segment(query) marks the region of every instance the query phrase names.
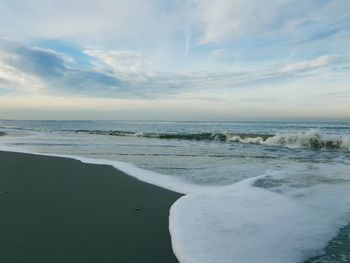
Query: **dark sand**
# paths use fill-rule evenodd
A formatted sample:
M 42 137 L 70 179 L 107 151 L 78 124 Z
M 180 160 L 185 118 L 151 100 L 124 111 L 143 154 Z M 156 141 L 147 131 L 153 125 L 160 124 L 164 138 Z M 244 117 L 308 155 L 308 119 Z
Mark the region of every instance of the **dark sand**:
M 41 156 L 17 153 L 0 152 L 0 263 L 7 263 L 81 263 L 107 263 L 116 262 L 120 263 L 129 262 L 158 263 L 177 262 L 172 250 L 168 228 L 168 216 L 170 207 L 181 195 L 137 180 L 109 166 L 86 164 L 71 159 Z

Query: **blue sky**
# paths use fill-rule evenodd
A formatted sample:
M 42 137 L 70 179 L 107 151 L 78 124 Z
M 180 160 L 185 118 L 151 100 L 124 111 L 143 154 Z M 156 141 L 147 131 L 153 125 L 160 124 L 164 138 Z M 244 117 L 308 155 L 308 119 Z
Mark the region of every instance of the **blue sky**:
M 84 1 L 22 0 L 0 1 L 0 118 L 79 119 L 111 119 L 190 120 L 321 119 L 350 120 L 350 0 L 273 0 L 264 2 L 259 0 L 172 0 L 166 1 L 132 0 L 126 1 L 116 0 Z

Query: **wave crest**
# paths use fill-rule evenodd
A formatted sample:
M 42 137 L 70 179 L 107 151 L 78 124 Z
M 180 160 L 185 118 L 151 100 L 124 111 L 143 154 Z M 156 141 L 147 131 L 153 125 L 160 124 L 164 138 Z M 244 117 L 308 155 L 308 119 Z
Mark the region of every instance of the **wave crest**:
M 88 130 L 78 130 L 77 133 L 84 133 L 105 135 L 118 136 L 129 136 L 150 138 L 167 139 L 189 140 L 204 141 L 216 141 L 229 142 L 252 143 L 261 143 L 274 135 L 268 134 L 233 133 L 225 132 L 217 132 L 185 133 L 147 133 L 141 132 L 119 131 L 110 131 Z
M 265 144 L 274 145 L 297 146 L 305 148 L 316 149 L 342 150 L 349 151 L 350 149 L 350 136 L 334 136 L 321 134 L 317 129 L 311 129 L 311 130 L 288 134 L 279 134 L 266 139 Z
M 317 150 L 322 149 L 333 150 L 350 151 L 350 136 L 333 136 L 320 133 L 318 129 L 309 129 L 311 130 L 291 133 L 275 134 L 277 135 L 267 134 L 239 133 L 221 132 L 183 133 L 149 133 L 125 131 L 111 131 L 89 130 L 79 130 L 76 132 L 83 133 L 116 136 L 125 136 L 164 139 L 186 140 L 199 141 L 211 141 L 228 142 L 248 144 L 254 144 L 275 145 L 293 147 L 300 147 Z

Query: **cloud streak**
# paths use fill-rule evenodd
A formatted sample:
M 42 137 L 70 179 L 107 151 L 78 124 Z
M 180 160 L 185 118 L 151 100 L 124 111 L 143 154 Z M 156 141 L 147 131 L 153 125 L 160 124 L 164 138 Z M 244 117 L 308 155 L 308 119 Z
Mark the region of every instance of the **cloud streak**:
M 195 91 L 213 93 L 225 90 L 233 90 L 263 85 L 277 85 L 282 82 L 291 82 L 323 73 L 323 69 L 331 72 L 333 67 L 343 67 L 349 64 L 349 57 L 338 55 L 327 55 L 308 60 L 298 61 L 292 63 L 274 65 L 257 70 L 241 70 L 221 72 L 196 71 L 179 73 L 160 71 L 152 68 L 146 57 L 139 53 L 128 51 L 108 51 L 88 49 L 81 51 L 89 56 L 91 61 L 90 65 L 82 68 L 75 64 L 75 59 L 67 54 L 63 54 L 52 50 L 42 49 L 35 47 L 28 47 L 9 41 L 2 41 L 0 48 L 0 79 L 2 86 L 10 89 L 22 82 L 21 86 L 33 86 L 33 82 L 37 82 L 36 86 L 41 87 L 36 91 L 51 93 L 64 93 L 79 96 L 94 96 L 124 98 L 156 98 L 182 94 Z

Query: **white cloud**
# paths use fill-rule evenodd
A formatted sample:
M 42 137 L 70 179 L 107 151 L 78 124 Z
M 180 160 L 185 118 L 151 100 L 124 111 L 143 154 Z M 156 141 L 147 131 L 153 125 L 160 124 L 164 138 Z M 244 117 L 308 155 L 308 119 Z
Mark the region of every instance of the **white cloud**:
M 274 0 L 266 2 L 255 0 L 219 0 L 215 1 L 207 0 L 196 0 L 199 16 L 200 19 L 204 26 L 204 35 L 199 39 L 198 43 L 204 45 L 202 44 L 216 43 L 249 33 L 253 33 L 272 25 L 279 16 L 279 12 L 283 11 L 283 8 L 291 1 L 283 0 Z
M 84 110 L 88 109 L 90 104 L 97 107 L 106 103 L 106 98 L 115 98 L 107 105 L 122 104 L 135 105 L 140 102 L 147 109 L 154 102 L 159 106 L 155 111 L 166 108 L 170 98 L 174 100 L 174 112 L 186 107 L 191 110 L 191 105 L 198 105 L 198 111 L 208 108 L 214 111 L 222 101 L 226 102 L 217 115 L 224 114 L 226 110 L 242 113 L 251 111 L 252 117 L 258 105 L 270 103 L 265 111 L 271 113 L 287 106 L 296 111 L 295 101 L 308 104 L 315 97 L 319 103 L 340 102 L 343 110 L 349 101 L 343 98 L 349 93 L 349 50 L 347 44 L 349 37 L 349 16 L 350 0 L 321 1 L 317 0 L 272 0 L 268 1 L 254 0 L 127 0 L 74 0 L 70 1 L 42 0 L 0 0 L 0 36 L 17 40 L 0 47 L 0 92 L 16 96 L 0 97 L 1 102 L 8 106 L 25 104 L 29 94 L 39 96 L 27 104 L 37 108 L 44 95 L 52 98 L 47 101 L 47 108 L 54 104 L 53 94 L 61 96 L 55 109 L 68 106 L 72 111 L 80 103 L 84 104 Z M 65 96 L 75 96 L 74 103 L 65 104 Z M 74 48 L 66 49 L 65 43 L 73 43 Z M 94 97 L 99 97 L 98 102 L 91 103 Z M 301 114 L 306 110 L 299 105 Z M 86 50 L 78 50 L 82 45 Z
M 8 37 L 15 40 L 23 40 L 35 38 L 63 38 L 86 44 L 94 44 L 114 41 L 118 39 L 139 40 L 160 41 L 166 37 L 169 31 L 177 24 L 173 22 L 173 16 L 162 9 L 155 1 L 147 0 L 106 0 L 92 1 L 80 0 L 66 1 L 44 0 L 29 1 L 15 0 L 9 1 L 0 1 L 0 35 L 3 37 Z
M 197 48 L 193 44 L 205 45 L 214 43 L 221 44 L 226 41 L 246 36 L 256 37 L 266 34 L 279 37 L 283 34 L 306 36 L 311 32 L 304 32 L 300 29 L 307 25 L 319 24 L 320 29 L 340 19 L 345 19 L 350 2 L 345 0 L 334 0 L 326 4 L 316 0 L 305 1 L 301 0 L 272 0 L 268 1 L 254 0 L 182 0 L 178 1 L 174 0 L 167 1 L 159 0 L 102 0 L 98 1 L 84 0 L 63 1 L 47 0 L 12 0 L 10 1 L 0 1 L 0 36 L 22 41 L 44 38 L 64 39 L 97 49 L 102 47 L 130 49 L 137 46 L 138 50 L 143 49 L 166 50 L 180 56 L 179 52 L 187 54 L 190 50 Z
M 226 115 L 225 110 L 248 116 L 254 117 L 253 111 L 264 105 L 267 111 L 258 113 L 262 116 L 272 115 L 276 110 L 276 115 L 291 114 L 297 111 L 301 113 L 313 105 L 318 104 L 313 109 L 322 109 L 326 103 L 340 105 L 338 115 L 343 114 L 349 100 L 344 98 L 349 92 L 348 85 L 350 80 L 345 68 L 349 65 L 349 57 L 342 55 L 329 55 L 316 57 L 308 60 L 297 60 L 293 58 L 294 63 L 284 64 L 276 64 L 259 68 L 243 69 L 232 71 L 196 71 L 168 72 L 160 70 L 154 70 L 147 58 L 141 53 L 128 50 L 114 50 L 108 51 L 93 49 L 88 49 L 83 52 L 92 57 L 93 65 L 90 64 L 81 69 L 73 62 L 68 68 L 65 63 L 70 61 L 64 54 L 46 49 L 31 48 L 18 44 L 6 42 L 2 51 L 0 45 L 0 85 L 14 90 L 14 96 L 0 96 L 0 108 L 10 109 L 12 104 L 19 109 L 21 105 L 37 110 L 39 104 L 34 104 L 45 97 L 51 97 L 45 107 L 59 111 L 60 106 L 66 109 L 86 111 L 90 105 L 106 105 L 107 100 L 111 108 L 105 106 L 106 111 L 130 110 L 129 105 L 139 104 L 143 106 L 137 110 L 156 114 L 157 110 L 169 106 L 165 103 L 171 101 L 175 107 L 171 110 L 176 113 L 186 108 L 194 112 L 192 116 L 199 114 L 191 105 L 198 105 L 203 113 L 206 107 L 208 115 L 212 110 L 213 116 Z M 64 97 L 74 97 L 70 102 L 64 103 Z M 53 94 L 60 97 L 56 102 Z M 156 109 L 150 110 L 154 102 Z M 14 45 L 18 48 L 6 48 Z M 219 54 L 223 51 L 219 50 L 215 53 Z M 78 107 L 84 103 L 84 108 Z M 317 103 L 312 99 L 317 98 Z
M 45 89 L 43 83 L 36 77 L 29 74 L 23 72 L 15 67 L 9 65 L 1 60 L 2 56 L 0 51 L 0 89 L 5 88 L 10 93 L 20 93 L 24 94 L 29 93 L 41 92 Z
M 125 81 L 134 92 L 143 92 L 145 97 L 165 97 L 191 93 L 194 96 L 192 92 L 210 94 L 221 94 L 224 92 L 230 92 L 234 90 L 249 90 L 249 88 L 267 85 L 274 86 L 278 86 L 284 82 L 297 82 L 305 78 L 311 78 L 315 75 L 321 75 L 325 73 L 333 74 L 331 68 L 334 65 L 345 65 L 349 64 L 349 57 L 340 55 L 327 55 L 308 60 L 297 61 L 289 64 L 278 64 L 260 69 L 218 72 L 202 71 L 186 71 L 178 73 L 174 73 L 157 70 L 152 69 L 148 60 L 142 54 L 129 51 L 115 51 L 87 50 L 84 52 L 98 59 L 95 63 L 97 70 L 103 72 L 111 70 L 119 77 Z M 212 57 L 219 57 L 225 54 L 225 49 L 216 49 L 211 54 Z
M 319 57 L 315 59 L 300 61 L 293 63 L 288 64 L 283 66 L 280 70 L 282 72 L 287 72 L 306 71 L 322 67 L 329 65 L 335 62 L 345 62 L 350 60 L 347 56 L 333 55 L 325 55 Z
M 211 51 L 209 55 L 211 56 L 209 57 L 215 58 L 219 58 L 224 56 L 226 52 L 226 50 L 224 49 L 217 49 L 212 51 Z
M 302 38 L 311 33 L 313 27 L 319 33 L 326 28 L 333 24 L 337 25 L 341 19 L 348 19 L 348 11 L 350 6 L 350 2 L 345 0 L 337 0 L 326 2 L 314 0 L 307 1 L 297 0 L 271 0 L 267 1 L 255 0 L 191 0 L 195 3 L 197 19 L 202 23 L 202 35 L 198 40 L 198 45 L 204 45 L 213 43 L 220 44 L 228 40 L 246 36 L 255 37 L 264 35 L 264 34 L 272 36 L 276 33 L 280 38 L 284 34 L 290 37 L 294 35 L 298 38 Z
M 125 50 L 113 51 L 108 51 L 87 49 L 83 51 L 88 55 L 99 59 L 95 64 L 97 67 L 97 69 L 102 69 L 110 67 L 115 73 L 122 77 L 125 76 L 139 73 L 144 72 L 146 67 L 148 67 L 148 63 L 145 57 L 141 54 L 137 52 Z

